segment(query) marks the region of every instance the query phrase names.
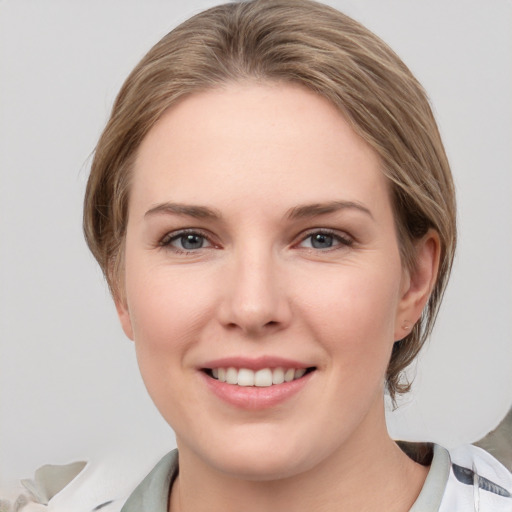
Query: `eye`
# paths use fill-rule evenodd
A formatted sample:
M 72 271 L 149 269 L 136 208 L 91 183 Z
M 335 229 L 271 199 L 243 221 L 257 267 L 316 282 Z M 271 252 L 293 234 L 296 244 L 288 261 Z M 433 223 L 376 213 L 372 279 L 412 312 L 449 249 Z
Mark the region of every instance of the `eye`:
M 160 245 L 164 247 L 169 247 L 179 252 L 188 252 L 195 251 L 200 249 L 212 247 L 212 245 L 205 235 L 192 231 L 182 231 L 177 233 L 171 233 L 167 235 L 161 240 Z
M 345 236 L 327 230 L 323 230 L 307 234 L 307 236 L 300 242 L 299 246 L 302 247 L 323 250 L 333 249 L 338 246 L 352 246 L 353 240 Z

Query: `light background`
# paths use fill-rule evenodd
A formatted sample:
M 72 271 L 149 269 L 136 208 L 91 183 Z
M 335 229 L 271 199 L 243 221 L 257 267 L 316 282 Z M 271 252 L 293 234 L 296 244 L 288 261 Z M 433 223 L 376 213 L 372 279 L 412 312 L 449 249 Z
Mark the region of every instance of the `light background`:
M 127 466 L 142 474 L 163 453 L 174 446 L 174 437 L 148 398 L 139 376 L 131 342 L 125 340 L 99 269 L 86 249 L 81 230 L 81 203 L 91 155 L 116 93 L 126 75 L 150 46 L 179 22 L 217 1 L 113 0 L 63 1 L 0 0 L 0 486 L 31 475 L 39 465 L 80 459 L 99 460 L 112 457 L 129 462 Z M 431 343 L 421 358 L 413 392 L 388 419 L 392 435 L 405 439 L 438 441 L 449 447 L 478 439 L 498 423 L 512 403 L 512 278 L 512 175 L 511 171 L 512 115 L 512 1 L 452 0 L 334 0 L 329 2 L 367 25 L 391 45 L 415 73 L 429 92 L 450 159 L 459 193 L 460 244 L 452 279 Z

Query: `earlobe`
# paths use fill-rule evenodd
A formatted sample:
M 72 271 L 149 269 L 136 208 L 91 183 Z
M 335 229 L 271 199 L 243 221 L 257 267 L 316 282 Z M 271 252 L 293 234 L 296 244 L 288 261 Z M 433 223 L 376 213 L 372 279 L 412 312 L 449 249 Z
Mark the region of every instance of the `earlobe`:
M 395 325 L 395 340 L 401 339 L 408 335 L 414 325 L 419 319 L 436 282 L 438 271 L 440 256 L 440 242 L 438 233 L 431 228 L 424 237 L 415 244 L 415 258 L 416 264 L 414 269 L 406 272 L 403 282 L 401 299 L 398 307 Z
M 123 330 L 125 334 L 130 340 L 134 340 L 132 324 L 130 315 L 128 307 L 125 299 L 116 299 L 115 302 L 116 310 Z

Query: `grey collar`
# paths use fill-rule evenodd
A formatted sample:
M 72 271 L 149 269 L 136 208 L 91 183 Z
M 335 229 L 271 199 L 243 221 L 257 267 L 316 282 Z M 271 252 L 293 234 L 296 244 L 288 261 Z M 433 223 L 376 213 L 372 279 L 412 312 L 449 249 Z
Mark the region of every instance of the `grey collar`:
M 433 444 L 433 457 L 429 471 L 421 492 L 411 508 L 409 512 L 436 512 L 439 510 L 450 473 L 451 461 L 448 451 L 439 445 Z
M 168 512 L 169 500 L 169 493 L 171 486 L 178 474 L 178 450 L 173 450 L 161 459 L 155 467 L 133 492 L 121 510 L 121 512 Z M 409 512 L 438 512 L 446 486 L 449 475 L 451 462 L 449 454 L 447 450 L 437 445 L 433 445 L 434 447 L 431 466 L 423 487 L 420 494 Z
M 121 512 L 168 512 L 169 491 L 173 482 L 178 474 L 178 451 L 175 449 L 164 456 L 154 468 L 136 488 L 130 496 L 121 510 Z

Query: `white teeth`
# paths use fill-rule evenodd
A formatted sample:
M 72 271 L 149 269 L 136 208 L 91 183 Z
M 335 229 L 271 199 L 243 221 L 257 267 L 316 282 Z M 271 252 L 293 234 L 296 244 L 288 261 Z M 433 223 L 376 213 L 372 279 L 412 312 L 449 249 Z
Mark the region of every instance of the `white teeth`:
M 289 369 L 287 369 L 284 375 L 284 378 L 285 382 L 290 382 L 294 379 L 295 375 L 295 370 L 291 368 Z
M 240 369 L 238 373 L 238 384 L 241 386 L 254 386 L 254 373 L 252 370 L 248 369 Z
M 226 368 L 215 368 L 211 370 L 213 378 L 217 379 L 221 382 L 225 382 L 229 384 L 246 387 L 250 386 L 261 387 L 267 387 L 293 381 L 304 376 L 306 372 L 306 368 L 290 368 L 286 369 L 279 367 L 273 369 L 266 368 L 255 371 L 245 368 L 237 369 L 234 367 Z
M 305 374 L 306 370 L 305 368 L 300 368 L 302 369 L 296 369 L 294 373 L 294 379 L 296 379 L 300 378 Z
M 230 384 L 237 384 L 238 382 L 238 371 L 233 367 L 229 367 L 226 371 L 226 382 Z
M 275 384 L 280 384 L 284 382 L 284 369 L 279 367 L 273 370 L 272 375 L 272 383 Z
M 272 385 L 272 372 L 271 370 L 267 368 L 268 369 L 262 369 L 255 372 L 254 377 L 254 385 L 258 387 L 267 387 Z

